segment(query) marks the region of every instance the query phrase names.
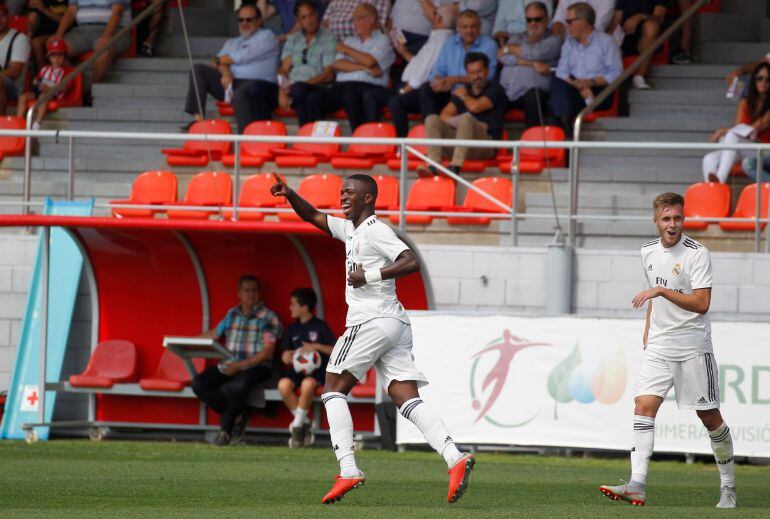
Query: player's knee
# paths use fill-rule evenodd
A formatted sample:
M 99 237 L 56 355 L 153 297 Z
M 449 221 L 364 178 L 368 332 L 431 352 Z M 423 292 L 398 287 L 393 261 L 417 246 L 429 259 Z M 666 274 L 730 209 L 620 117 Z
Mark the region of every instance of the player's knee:
M 315 390 L 318 385 L 318 383 L 316 379 L 309 377 L 303 379 L 301 386 L 301 392 L 304 394 L 315 391 Z
M 281 378 L 278 383 L 278 390 L 281 395 L 287 395 L 294 391 L 295 384 L 291 379 L 287 378 Z
M 700 410 L 696 411 L 697 416 L 699 417 L 705 427 L 709 430 L 715 430 L 724 422 L 718 409 L 712 409 L 710 410 Z

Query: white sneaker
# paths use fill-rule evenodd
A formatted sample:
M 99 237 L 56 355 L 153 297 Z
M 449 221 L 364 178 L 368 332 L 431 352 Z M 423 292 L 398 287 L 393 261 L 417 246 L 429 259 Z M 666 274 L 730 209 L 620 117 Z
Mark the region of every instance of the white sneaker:
M 41 129 L 41 123 L 38 121 L 34 121 L 32 125 L 31 129 L 36 131 Z
M 728 508 L 736 508 L 737 504 L 737 496 L 736 492 L 735 487 L 729 487 L 723 486 L 720 490 L 720 499 L 716 507 L 721 509 Z
M 632 79 L 632 84 L 634 89 L 644 90 L 648 90 L 652 88 L 646 83 L 644 76 L 639 75 L 634 75 Z

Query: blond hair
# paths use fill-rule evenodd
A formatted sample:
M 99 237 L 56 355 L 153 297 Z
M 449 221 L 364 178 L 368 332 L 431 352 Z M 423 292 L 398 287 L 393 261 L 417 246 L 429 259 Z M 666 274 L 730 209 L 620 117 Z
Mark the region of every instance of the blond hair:
M 684 208 L 684 200 L 682 196 L 676 193 L 670 192 L 666 192 L 668 193 L 663 193 L 657 196 L 656 197 L 653 202 L 653 206 L 654 212 L 662 208 L 671 206 L 680 205 Z

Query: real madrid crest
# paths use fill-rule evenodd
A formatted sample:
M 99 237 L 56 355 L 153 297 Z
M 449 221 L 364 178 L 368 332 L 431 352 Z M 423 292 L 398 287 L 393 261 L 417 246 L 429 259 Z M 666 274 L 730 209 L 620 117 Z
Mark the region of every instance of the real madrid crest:
M 675 263 L 675 264 L 672 269 L 672 274 L 675 276 L 679 276 L 681 272 L 682 269 L 682 265 L 679 263 Z

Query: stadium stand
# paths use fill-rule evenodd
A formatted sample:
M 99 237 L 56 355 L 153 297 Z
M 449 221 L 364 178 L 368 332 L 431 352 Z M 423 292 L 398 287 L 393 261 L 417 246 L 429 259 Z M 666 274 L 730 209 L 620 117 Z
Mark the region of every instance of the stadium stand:
M 435 177 L 417 178 L 410 188 L 405 209 L 413 211 L 440 211 L 444 208 L 454 205 L 456 190 L 456 182 L 444 176 L 433 176 Z M 434 217 L 429 215 L 410 215 L 406 217 L 407 224 L 418 225 L 427 225 L 434 221 Z M 394 223 L 398 223 L 399 219 L 398 215 L 391 215 L 390 220 Z
M 329 163 L 331 159 L 340 149 L 340 145 L 334 144 L 298 143 L 289 148 L 272 149 L 275 156 L 274 163 L 279 167 L 302 167 L 311 168 L 316 166 L 320 163 Z M 296 136 L 309 137 L 316 135 L 317 123 L 308 123 L 299 128 Z M 332 135 L 336 137 L 341 135 L 339 124 L 335 124 Z
M 488 177 L 475 180 L 472 184 L 498 200 L 507 206 L 511 206 L 513 195 L 512 183 L 509 179 L 502 177 Z M 442 208 L 442 211 L 492 213 L 508 214 L 507 212 L 475 191 L 469 189 L 461 206 Z M 480 217 L 476 218 L 462 217 L 448 217 L 446 222 L 450 225 L 470 225 L 485 226 L 489 225 L 491 221 L 491 217 Z
M 135 382 L 137 378 L 137 353 L 136 348 L 132 342 L 123 340 L 107 340 L 97 344 L 89 360 L 86 370 L 82 374 L 70 376 L 69 382 L 74 387 L 99 388 L 110 388 L 117 383 Z
M 316 174 L 305 177 L 300 184 L 297 193 L 318 209 L 336 209 L 340 207 L 340 199 L 339 195 L 343 183 L 342 178 L 334 174 L 328 174 Z M 280 221 L 302 221 L 293 211 L 289 213 L 279 213 L 278 217 Z M 285 204 L 278 207 L 289 208 L 289 204 Z
M 221 161 L 223 156 L 229 153 L 231 148 L 231 142 L 199 140 L 185 141 L 183 148 L 166 148 L 161 150 L 167 157 L 167 163 L 171 166 L 195 166 L 202 167 L 208 165 L 210 161 Z M 196 122 L 190 127 L 188 134 L 211 134 L 228 135 L 232 133 L 229 122 L 222 120 L 205 120 Z
M 339 169 L 348 169 L 371 170 L 375 164 L 384 163 L 395 154 L 396 147 L 391 145 L 359 144 L 355 143 L 349 146 L 347 151 L 335 153 L 331 159 L 331 167 Z M 357 128 L 352 136 L 358 138 L 396 138 L 396 129 L 391 123 L 365 123 Z
M 173 202 L 165 204 L 169 209 L 165 212 L 170 219 L 207 219 L 218 211 L 192 210 L 182 210 L 183 206 L 212 206 L 212 208 L 219 208 L 232 204 L 232 180 L 228 173 L 220 171 L 209 171 L 199 173 L 192 178 L 188 187 L 184 200 L 180 202 Z M 177 206 L 181 209 L 171 209 Z
M 259 167 L 263 165 L 265 161 L 273 159 L 274 155 L 273 149 L 285 149 L 285 143 L 263 143 L 245 142 L 241 144 L 240 153 L 240 165 L 243 167 Z M 287 132 L 285 124 L 280 121 L 256 121 L 249 124 L 244 131 L 243 135 L 282 136 L 286 136 Z M 227 167 L 233 167 L 235 160 L 234 154 L 227 154 L 222 156 L 221 163 Z
M 239 208 L 269 208 L 276 207 L 283 201 L 275 197 L 270 192 L 270 187 L 276 182 L 272 173 L 262 173 L 250 176 L 244 181 L 239 194 Z M 238 217 L 240 220 L 253 221 L 262 221 L 265 217 L 265 213 L 261 212 L 239 212 Z M 224 209 L 222 213 L 224 218 L 233 218 L 233 209 Z M 285 177 L 280 176 L 285 182 Z
M 757 206 L 756 201 L 758 185 L 755 183 L 747 186 L 742 190 L 736 206 L 732 216 L 734 218 L 755 218 Z M 731 231 L 754 231 L 756 225 L 751 222 L 722 221 L 718 224 L 722 230 Z M 762 183 L 762 197 L 761 214 L 768 215 L 768 199 L 770 199 L 770 183 Z M 760 228 L 764 229 L 767 225 L 763 223 Z
M 20 156 L 24 154 L 25 140 L 23 137 L 13 137 L 8 136 L 4 137 L 0 137 L 0 160 L 6 157 L 16 156 Z M 26 123 L 24 119 L 16 116 L 4 116 L 0 118 L 0 129 L 9 130 L 18 130 L 25 129 Z
M 725 217 L 729 216 L 731 204 L 731 194 L 729 186 L 719 183 L 712 182 L 708 183 L 698 183 L 688 187 L 684 194 L 685 204 L 685 217 Z M 698 230 L 705 230 L 710 224 L 710 222 L 704 222 L 692 221 L 685 219 L 685 229 Z

